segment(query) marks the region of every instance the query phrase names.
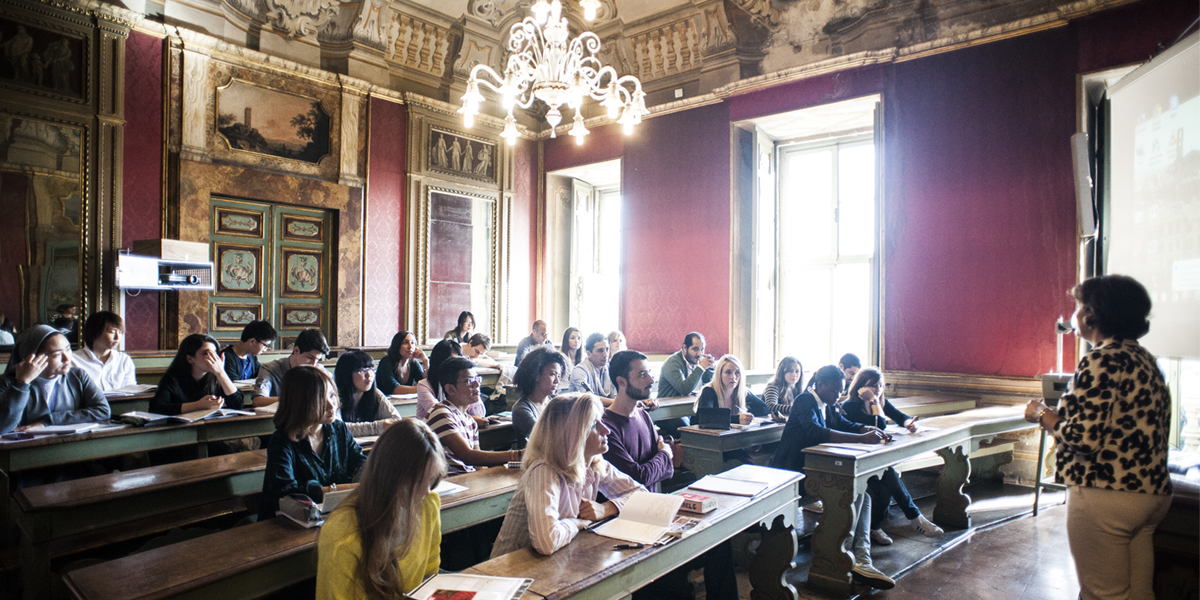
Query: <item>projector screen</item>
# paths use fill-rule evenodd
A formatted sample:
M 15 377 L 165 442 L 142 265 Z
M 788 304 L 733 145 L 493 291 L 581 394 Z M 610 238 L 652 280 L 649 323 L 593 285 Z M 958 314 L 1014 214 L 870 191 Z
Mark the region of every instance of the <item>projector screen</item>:
M 1110 99 L 1109 192 L 1108 213 L 1105 217 L 1106 245 L 1104 273 L 1131 275 L 1147 287 L 1153 300 L 1150 332 L 1141 343 L 1156 356 L 1200 357 L 1200 33 L 1192 35 L 1114 84 L 1107 93 Z

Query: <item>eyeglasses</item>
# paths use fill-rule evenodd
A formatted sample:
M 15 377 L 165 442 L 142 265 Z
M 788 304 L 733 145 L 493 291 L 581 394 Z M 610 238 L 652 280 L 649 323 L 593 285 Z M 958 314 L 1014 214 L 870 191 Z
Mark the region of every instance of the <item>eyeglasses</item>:
M 473 377 L 469 377 L 459 383 L 462 384 L 466 384 L 471 385 L 469 384 L 481 385 L 483 377 L 478 375 Z
M 374 373 L 374 367 L 365 367 L 354 372 L 357 374 L 365 376 Z

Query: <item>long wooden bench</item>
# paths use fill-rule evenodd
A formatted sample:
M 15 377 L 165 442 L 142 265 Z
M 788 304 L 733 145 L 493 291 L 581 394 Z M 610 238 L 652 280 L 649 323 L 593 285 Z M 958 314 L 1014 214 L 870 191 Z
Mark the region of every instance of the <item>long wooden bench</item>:
M 147 600 L 165 598 L 225 599 L 256 598 L 311 578 L 316 574 L 316 546 L 319 528 L 303 529 L 280 516 L 270 520 L 228 530 L 66 573 L 63 579 L 74 597 L 84 600 Z M 519 481 L 519 471 L 499 467 L 447 478 L 451 482 L 466 486 L 466 491 L 442 497 L 442 533 L 449 533 L 503 516 Z
M 266 450 L 257 450 L 21 489 L 12 498 L 22 535 L 21 550 L 26 598 L 48 598 L 52 584 L 51 560 L 99 547 L 164 531 L 221 516 L 248 511 L 247 497 L 261 492 L 266 461 Z

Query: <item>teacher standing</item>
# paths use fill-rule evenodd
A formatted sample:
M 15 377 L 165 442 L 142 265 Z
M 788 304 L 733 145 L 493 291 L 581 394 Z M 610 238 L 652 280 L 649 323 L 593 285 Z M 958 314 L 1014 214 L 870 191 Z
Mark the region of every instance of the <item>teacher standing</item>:
M 1108 275 L 1085 280 L 1070 291 L 1077 305 L 1071 321 L 1076 334 L 1094 347 L 1080 359 L 1070 387 L 1054 412 L 1040 400 L 1030 400 L 1024 416 L 1052 434 L 1058 442 L 1055 480 L 1067 486 L 1067 533 L 1084 599 L 1153 599 L 1153 533 L 1170 508 L 1172 489 L 1167 464 L 1171 404 L 1170 393 L 1152 355 L 1136 341 L 1149 331 L 1150 298 L 1144 287 L 1130 276 Z

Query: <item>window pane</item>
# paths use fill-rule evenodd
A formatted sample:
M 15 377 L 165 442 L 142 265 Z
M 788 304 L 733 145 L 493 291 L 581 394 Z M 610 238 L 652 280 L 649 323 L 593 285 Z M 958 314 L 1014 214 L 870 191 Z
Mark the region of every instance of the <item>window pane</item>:
M 786 185 L 781 194 L 780 203 L 781 260 L 807 260 L 831 258 L 833 247 L 833 169 L 833 148 L 825 150 L 790 154 L 786 161 Z
M 832 272 L 830 268 L 808 269 L 789 269 L 787 265 L 781 265 L 781 297 L 784 301 L 779 311 L 780 317 L 779 338 L 780 356 L 792 355 L 800 359 L 806 371 L 830 363 L 831 309 L 830 305 Z
M 847 352 L 852 352 L 865 361 L 868 355 L 871 286 L 870 285 L 870 263 L 850 263 L 837 265 L 834 270 L 834 283 L 832 307 L 833 341 L 833 350 L 837 357 Z
M 838 155 L 839 243 L 839 255 L 843 257 L 852 256 L 869 256 L 873 254 L 875 229 L 874 218 L 875 177 L 874 166 L 875 157 L 873 144 L 866 143 L 857 145 L 841 147 Z

